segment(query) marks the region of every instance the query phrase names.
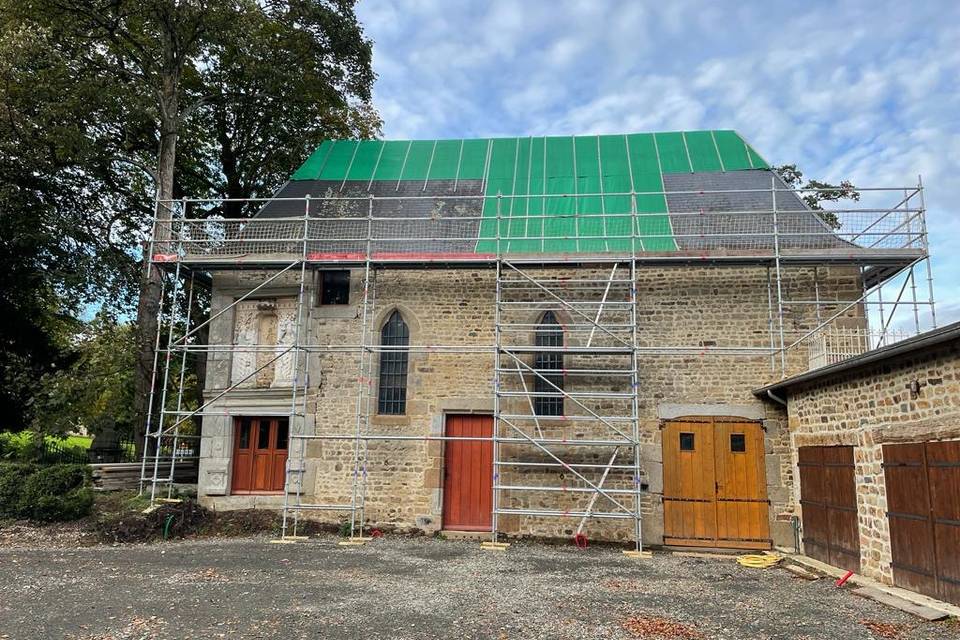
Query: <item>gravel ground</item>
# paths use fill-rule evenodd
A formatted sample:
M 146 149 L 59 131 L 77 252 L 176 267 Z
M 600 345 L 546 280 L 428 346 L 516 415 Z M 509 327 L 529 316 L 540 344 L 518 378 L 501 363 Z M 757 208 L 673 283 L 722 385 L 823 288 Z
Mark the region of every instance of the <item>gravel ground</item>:
M 271 545 L 263 538 L 177 542 L 151 545 L 0 549 L 0 638 L 148 639 L 159 638 L 335 638 L 368 640 L 372 638 L 720 638 L 741 640 L 757 638 L 931 639 L 960 638 L 960 626 L 952 621 L 931 624 L 836 588 L 828 578 L 808 582 L 780 569 L 744 569 L 729 559 L 704 559 L 657 553 L 652 560 L 631 560 L 612 548 L 577 549 L 528 543 L 514 544 L 506 553 L 481 551 L 476 543 L 397 537 L 382 538 L 362 547 L 342 548 L 332 536 L 292 545 Z

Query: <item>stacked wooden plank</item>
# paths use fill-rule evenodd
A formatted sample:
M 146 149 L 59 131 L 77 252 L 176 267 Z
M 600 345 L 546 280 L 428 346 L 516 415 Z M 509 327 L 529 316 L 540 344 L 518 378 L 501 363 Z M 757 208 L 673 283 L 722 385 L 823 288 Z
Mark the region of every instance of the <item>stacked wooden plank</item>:
M 141 462 L 133 463 L 108 463 L 92 464 L 93 483 L 96 490 L 110 490 L 135 489 L 139 487 L 141 474 Z M 195 461 L 178 463 L 175 467 L 174 482 L 187 484 L 195 483 L 197 479 L 197 467 Z M 170 462 L 164 462 L 159 465 L 157 472 L 158 478 L 168 478 L 170 471 Z M 153 466 L 148 463 L 147 477 L 152 477 Z

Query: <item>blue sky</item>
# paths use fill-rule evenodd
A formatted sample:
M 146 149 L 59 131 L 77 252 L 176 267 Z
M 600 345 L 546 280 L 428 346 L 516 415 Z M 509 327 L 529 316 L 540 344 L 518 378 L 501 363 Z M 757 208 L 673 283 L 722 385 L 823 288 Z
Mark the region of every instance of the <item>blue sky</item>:
M 469 3 L 452 0 L 366 0 L 357 9 L 367 34 L 374 39 L 375 103 L 384 120 L 385 138 L 483 137 L 501 135 L 583 134 L 708 128 L 737 130 L 772 163 L 797 163 L 808 177 L 834 181 L 849 179 L 862 186 L 907 186 L 924 176 L 939 322 L 960 319 L 960 216 L 955 205 L 960 196 L 960 2 L 856 2 L 834 3 L 641 1 L 504 0 Z

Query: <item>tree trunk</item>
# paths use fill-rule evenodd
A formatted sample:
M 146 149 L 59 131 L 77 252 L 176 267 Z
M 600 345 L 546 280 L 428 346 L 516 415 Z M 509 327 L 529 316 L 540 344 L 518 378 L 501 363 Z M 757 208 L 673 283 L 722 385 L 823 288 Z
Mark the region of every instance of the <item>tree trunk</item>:
M 150 426 L 152 433 L 159 428 L 160 405 L 162 393 L 164 358 L 157 358 L 156 386 L 153 386 L 154 376 L 154 351 L 161 301 L 162 277 L 160 271 L 151 263 L 150 244 L 144 243 L 144 268 L 137 311 L 138 354 L 135 378 L 135 419 L 136 431 L 134 438 L 139 455 L 143 453 L 151 391 L 156 391 L 153 403 L 153 419 Z M 174 171 L 179 122 L 179 70 L 168 70 L 161 75 L 160 112 L 160 140 L 158 154 L 156 223 L 153 228 L 153 253 L 176 254 L 176 247 L 164 242 L 171 239 L 171 223 L 173 211 L 170 201 L 173 197 Z

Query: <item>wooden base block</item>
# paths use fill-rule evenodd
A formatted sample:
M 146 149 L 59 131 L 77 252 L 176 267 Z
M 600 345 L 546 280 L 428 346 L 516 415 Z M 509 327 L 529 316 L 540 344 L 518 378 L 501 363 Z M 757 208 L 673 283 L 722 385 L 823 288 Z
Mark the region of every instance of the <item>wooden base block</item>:
M 486 541 L 482 542 L 480 546 L 482 550 L 493 551 L 505 551 L 510 545 L 510 543 L 502 543 L 496 542 Z
M 158 502 L 170 504 L 176 504 L 181 503 L 184 501 L 182 499 L 164 498 L 160 498 L 162 499 L 158 499 Z
M 370 538 L 353 537 L 343 541 L 338 542 L 338 546 L 362 546 L 372 539 Z
M 297 542 L 297 540 L 289 538 L 281 538 L 277 539 L 273 539 L 268 542 L 271 544 L 293 544 Z
M 653 553 L 650 551 L 646 551 L 626 550 L 622 552 L 627 557 L 635 559 L 650 559 L 653 557 Z

